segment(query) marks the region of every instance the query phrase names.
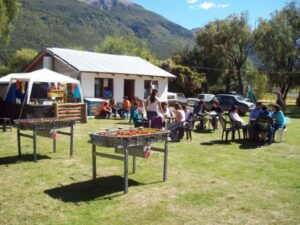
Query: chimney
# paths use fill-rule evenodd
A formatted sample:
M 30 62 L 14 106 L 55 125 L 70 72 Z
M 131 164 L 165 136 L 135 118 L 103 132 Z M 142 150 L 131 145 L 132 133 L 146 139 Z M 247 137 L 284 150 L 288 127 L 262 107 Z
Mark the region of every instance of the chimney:
M 43 59 L 43 68 L 50 69 L 48 70 L 53 70 L 53 58 L 50 56 L 44 56 Z

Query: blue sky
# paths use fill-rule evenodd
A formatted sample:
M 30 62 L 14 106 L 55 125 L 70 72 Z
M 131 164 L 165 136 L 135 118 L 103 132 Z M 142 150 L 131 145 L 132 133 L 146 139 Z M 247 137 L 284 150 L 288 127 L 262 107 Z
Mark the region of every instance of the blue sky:
M 188 29 L 205 26 L 204 25 L 216 19 L 223 19 L 229 15 L 235 13 L 239 14 L 244 11 L 248 11 L 249 19 L 249 24 L 254 28 L 257 23 L 255 22 L 261 17 L 266 18 L 270 18 L 270 14 L 276 10 L 280 10 L 290 1 L 284 0 L 210 0 L 142 0 L 131 0 L 131 1 L 140 5 L 148 10 L 153 11 L 178 24 Z

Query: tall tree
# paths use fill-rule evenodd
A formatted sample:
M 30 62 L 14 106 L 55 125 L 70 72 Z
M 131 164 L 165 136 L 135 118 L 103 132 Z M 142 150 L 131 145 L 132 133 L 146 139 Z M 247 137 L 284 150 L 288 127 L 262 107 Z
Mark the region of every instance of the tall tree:
M 37 56 L 38 52 L 36 50 L 24 48 L 17 51 L 16 52 L 10 59 L 8 63 L 8 67 L 11 73 L 12 72 L 22 72 L 27 65 Z
M 287 4 L 281 11 L 277 11 L 271 15 L 271 20 L 260 20 L 259 27 L 255 30 L 256 48 L 257 52 L 266 67 L 271 80 L 273 84 L 281 87 L 281 91 L 285 99 L 290 88 L 294 85 L 299 85 L 300 49 L 300 3 L 294 1 Z
M 216 90 L 216 92 L 221 85 L 226 91 L 230 91 L 233 86 L 237 87 L 238 92 L 243 93 L 244 88 L 242 76 L 242 69 L 246 62 L 252 47 L 252 33 L 247 21 L 247 13 L 243 13 L 240 15 L 232 15 L 223 20 L 217 20 L 208 24 L 197 32 L 196 42 L 196 46 L 194 50 L 188 54 L 181 56 L 182 64 L 194 67 L 200 72 L 205 72 L 208 84 Z M 188 61 L 193 63 L 192 65 Z M 235 85 L 232 83 L 238 83 Z
M 219 38 L 219 42 L 220 46 L 223 50 L 223 54 L 234 67 L 238 82 L 238 91 L 242 94 L 244 90 L 242 79 L 241 69 L 245 64 L 252 48 L 252 33 L 249 25 L 248 24 L 248 20 L 247 13 L 243 13 L 240 15 L 232 15 L 226 18 L 220 30 L 221 30 Z
M 170 91 L 178 92 L 182 92 L 183 93 L 187 96 L 194 96 L 195 93 L 200 91 L 202 84 L 205 83 L 206 79 L 205 78 L 205 74 L 199 73 L 189 68 L 189 67 L 177 64 L 171 61 L 163 61 L 161 67 L 164 69 L 168 71 L 176 76 L 176 79 L 170 81 L 169 88 Z
M 5 40 L 3 41 L 8 41 L 11 30 L 13 20 L 15 19 L 18 13 L 20 8 L 20 4 L 19 0 L 0 0 L 0 39 Z

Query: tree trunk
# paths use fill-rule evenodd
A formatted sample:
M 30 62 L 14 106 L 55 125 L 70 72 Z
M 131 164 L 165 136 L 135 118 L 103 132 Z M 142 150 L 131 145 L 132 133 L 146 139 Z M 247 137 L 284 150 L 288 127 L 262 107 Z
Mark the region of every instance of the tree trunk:
M 244 93 L 244 89 L 242 81 L 240 68 L 237 68 L 237 75 L 238 83 L 239 93 L 243 95 Z
M 291 83 L 290 81 L 289 81 L 285 88 L 284 92 L 283 93 L 283 99 L 285 103 L 286 99 Z
M 225 86 L 226 84 L 225 89 L 226 93 L 230 92 L 230 87 L 231 79 L 231 75 L 228 73 L 227 73 L 225 81 Z

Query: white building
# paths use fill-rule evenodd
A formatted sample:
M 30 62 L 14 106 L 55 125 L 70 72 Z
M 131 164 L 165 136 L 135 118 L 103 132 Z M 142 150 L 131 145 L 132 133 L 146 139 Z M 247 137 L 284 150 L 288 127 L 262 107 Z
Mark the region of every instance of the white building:
M 24 71 L 27 72 L 43 68 L 47 68 L 80 80 L 84 99 L 85 98 L 102 98 L 107 99 L 111 97 L 115 98 L 117 102 L 122 102 L 123 96 L 127 96 L 131 99 L 135 96 L 144 99 L 150 94 L 151 88 L 155 87 L 159 90 L 159 95 L 162 99 L 166 99 L 168 88 L 168 80 L 171 78 L 175 78 L 175 76 L 164 70 L 138 57 L 104 54 L 92 52 L 74 50 L 57 48 L 47 48 L 42 51 L 28 66 Z

